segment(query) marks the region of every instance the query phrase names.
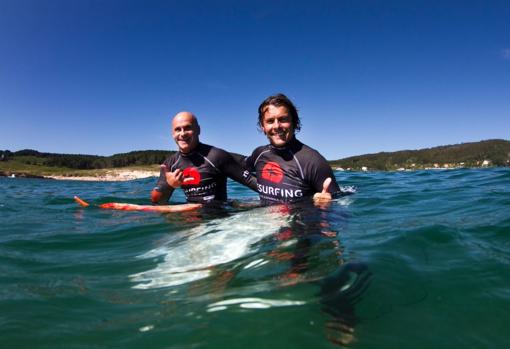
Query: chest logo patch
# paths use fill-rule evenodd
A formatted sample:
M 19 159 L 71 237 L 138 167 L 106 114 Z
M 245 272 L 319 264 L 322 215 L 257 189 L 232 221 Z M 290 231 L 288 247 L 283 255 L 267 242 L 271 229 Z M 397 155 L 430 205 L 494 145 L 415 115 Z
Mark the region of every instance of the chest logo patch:
M 282 182 L 284 175 L 283 171 L 279 165 L 275 162 L 267 162 L 264 166 L 262 170 L 262 175 L 261 173 L 262 178 L 269 181 L 274 183 L 278 183 Z
M 201 180 L 201 176 L 199 172 L 196 168 L 192 167 L 188 167 L 183 170 L 183 180 L 182 184 L 185 185 L 199 185 Z

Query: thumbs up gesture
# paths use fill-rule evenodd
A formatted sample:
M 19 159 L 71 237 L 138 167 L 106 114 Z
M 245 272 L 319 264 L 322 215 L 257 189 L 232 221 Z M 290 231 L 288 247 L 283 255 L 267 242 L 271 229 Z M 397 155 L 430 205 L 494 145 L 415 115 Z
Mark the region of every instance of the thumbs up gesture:
M 323 183 L 323 187 L 322 191 L 314 194 L 313 198 L 314 202 L 324 202 L 331 201 L 332 199 L 332 195 L 328 191 L 330 185 L 332 181 L 331 177 L 327 177 Z

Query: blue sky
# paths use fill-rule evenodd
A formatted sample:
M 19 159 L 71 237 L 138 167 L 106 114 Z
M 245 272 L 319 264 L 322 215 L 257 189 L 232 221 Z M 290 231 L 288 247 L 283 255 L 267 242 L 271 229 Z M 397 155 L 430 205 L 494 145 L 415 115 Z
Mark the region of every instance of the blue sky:
M 0 149 L 19 150 L 28 148 L 48 152 L 108 155 L 136 150 L 177 148 L 170 138 L 170 118 L 180 110 L 190 110 L 198 116 L 202 129 L 201 141 L 245 155 L 268 141 L 256 128 L 258 104 L 267 96 L 279 92 L 287 94 L 299 108 L 303 126 L 298 138 L 331 159 L 376 152 L 419 148 L 496 138 L 510 139 L 510 1 L 366 1 L 362 0 L 342 1 L 168 1 L 0 0 Z

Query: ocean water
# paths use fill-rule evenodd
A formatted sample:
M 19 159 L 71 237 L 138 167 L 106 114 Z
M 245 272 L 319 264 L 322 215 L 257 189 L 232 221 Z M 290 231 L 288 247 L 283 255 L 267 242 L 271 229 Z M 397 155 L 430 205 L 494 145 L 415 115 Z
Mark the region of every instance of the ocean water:
M 0 178 L 0 348 L 336 348 L 509 348 L 510 309 L 510 168 L 384 173 L 336 173 L 340 184 L 357 186 L 358 192 L 320 208 L 312 205 L 208 209 L 170 214 L 111 211 L 93 207 L 81 208 L 72 201 L 75 194 L 95 204 L 113 201 L 147 203 L 154 179 L 115 183 Z M 247 204 L 257 195 L 234 183 L 229 183 L 229 196 Z M 173 200 L 184 201 L 181 192 Z

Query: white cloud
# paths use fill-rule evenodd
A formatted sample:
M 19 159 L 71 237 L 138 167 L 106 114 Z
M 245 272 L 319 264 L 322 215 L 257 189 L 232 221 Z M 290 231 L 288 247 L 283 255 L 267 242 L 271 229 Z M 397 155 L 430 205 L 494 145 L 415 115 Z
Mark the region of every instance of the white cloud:
M 510 48 L 506 48 L 502 50 L 502 56 L 505 60 L 506 59 L 510 60 Z

